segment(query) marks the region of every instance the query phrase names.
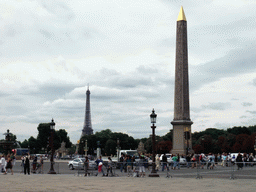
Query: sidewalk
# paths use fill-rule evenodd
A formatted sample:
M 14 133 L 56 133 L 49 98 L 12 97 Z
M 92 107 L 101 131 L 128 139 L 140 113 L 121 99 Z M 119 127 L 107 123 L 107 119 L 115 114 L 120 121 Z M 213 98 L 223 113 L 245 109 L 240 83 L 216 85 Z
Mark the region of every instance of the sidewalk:
M 226 192 L 231 191 L 233 192 L 238 191 L 255 192 L 256 187 L 255 180 L 251 179 L 230 180 L 226 179 L 206 179 L 184 178 L 167 178 L 163 177 L 157 178 L 151 178 L 147 177 L 143 178 L 123 177 L 86 177 L 70 175 L 51 175 L 47 174 L 37 175 L 30 175 L 16 174 L 12 175 L 8 174 L 6 175 L 0 175 L 0 180 L 1 192 L 18 191 L 58 191 L 62 192 L 67 191 L 85 191 L 83 190 L 93 191 L 159 191 L 157 192 L 164 191 L 211 191 L 224 191 Z

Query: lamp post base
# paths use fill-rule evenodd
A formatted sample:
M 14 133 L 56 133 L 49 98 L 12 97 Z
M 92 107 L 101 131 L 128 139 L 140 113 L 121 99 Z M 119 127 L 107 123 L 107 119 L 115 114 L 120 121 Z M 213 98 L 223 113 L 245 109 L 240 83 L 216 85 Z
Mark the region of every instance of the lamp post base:
M 159 177 L 159 174 L 155 173 L 151 173 L 150 175 L 149 173 L 149 177 Z
M 53 170 L 51 170 L 47 173 L 50 174 L 55 174 L 57 173 Z

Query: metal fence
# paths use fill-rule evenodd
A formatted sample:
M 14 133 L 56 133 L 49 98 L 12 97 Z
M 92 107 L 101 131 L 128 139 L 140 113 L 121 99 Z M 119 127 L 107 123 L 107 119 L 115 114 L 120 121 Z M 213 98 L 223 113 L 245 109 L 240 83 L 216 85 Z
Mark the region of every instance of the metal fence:
M 161 163 L 157 171 L 160 177 L 173 178 L 171 177 L 188 178 L 194 178 L 198 179 L 205 178 L 212 178 L 235 179 L 256 179 L 256 164 L 252 163 L 244 162 L 239 163 L 237 162 L 228 162 L 223 164 L 219 163 L 209 163 L 206 162 L 202 163 L 189 163 L 180 165 L 178 164 L 165 164 Z M 107 164 L 104 164 L 103 169 L 102 167 L 103 172 L 98 173 L 97 167 L 90 167 L 87 172 L 83 169 L 78 169 L 70 170 L 67 161 L 59 161 L 54 163 L 54 169 L 57 174 L 68 174 L 78 176 L 99 176 L 122 177 L 138 177 L 143 175 L 140 172 L 140 167 L 138 163 L 132 163 L 131 166 L 125 162 L 121 163 L 113 163 L 110 169 Z M 38 167 L 34 172 L 33 165 L 30 166 L 31 174 L 47 174 L 50 169 L 50 162 L 45 161 L 43 167 Z M 152 169 L 152 165 L 145 162 L 143 166 L 145 169 L 145 176 L 147 176 L 151 173 Z M 24 168 L 17 163 L 16 164 L 13 169 L 15 173 L 24 173 Z

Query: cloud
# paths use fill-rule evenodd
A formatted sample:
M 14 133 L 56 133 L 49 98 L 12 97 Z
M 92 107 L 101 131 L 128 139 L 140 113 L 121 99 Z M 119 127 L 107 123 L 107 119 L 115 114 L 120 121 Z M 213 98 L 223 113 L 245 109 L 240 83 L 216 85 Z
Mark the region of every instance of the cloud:
M 250 106 L 254 105 L 252 104 L 254 103 L 244 102 L 243 101 L 242 106 L 246 107 Z
M 255 115 L 256 113 L 256 111 L 251 111 L 247 110 L 246 112 L 251 113 L 249 114 Z

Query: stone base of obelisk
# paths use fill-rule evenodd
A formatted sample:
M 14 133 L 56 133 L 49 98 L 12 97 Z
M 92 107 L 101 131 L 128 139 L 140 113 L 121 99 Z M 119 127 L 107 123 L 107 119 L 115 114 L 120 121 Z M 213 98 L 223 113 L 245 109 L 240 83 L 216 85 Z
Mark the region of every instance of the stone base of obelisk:
M 184 136 L 184 132 L 187 131 L 189 131 L 191 134 L 191 124 L 194 122 L 190 121 L 186 121 L 181 120 L 177 121 L 172 121 L 171 124 L 173 124 L 173 147 L 171 151 L 172 154 L 186 155 L 187 151 L 187 146 L 186 141 Z M 190 136 L 189 143 L 189 153 L 193 152 L 192 151 L 192 139 Z

